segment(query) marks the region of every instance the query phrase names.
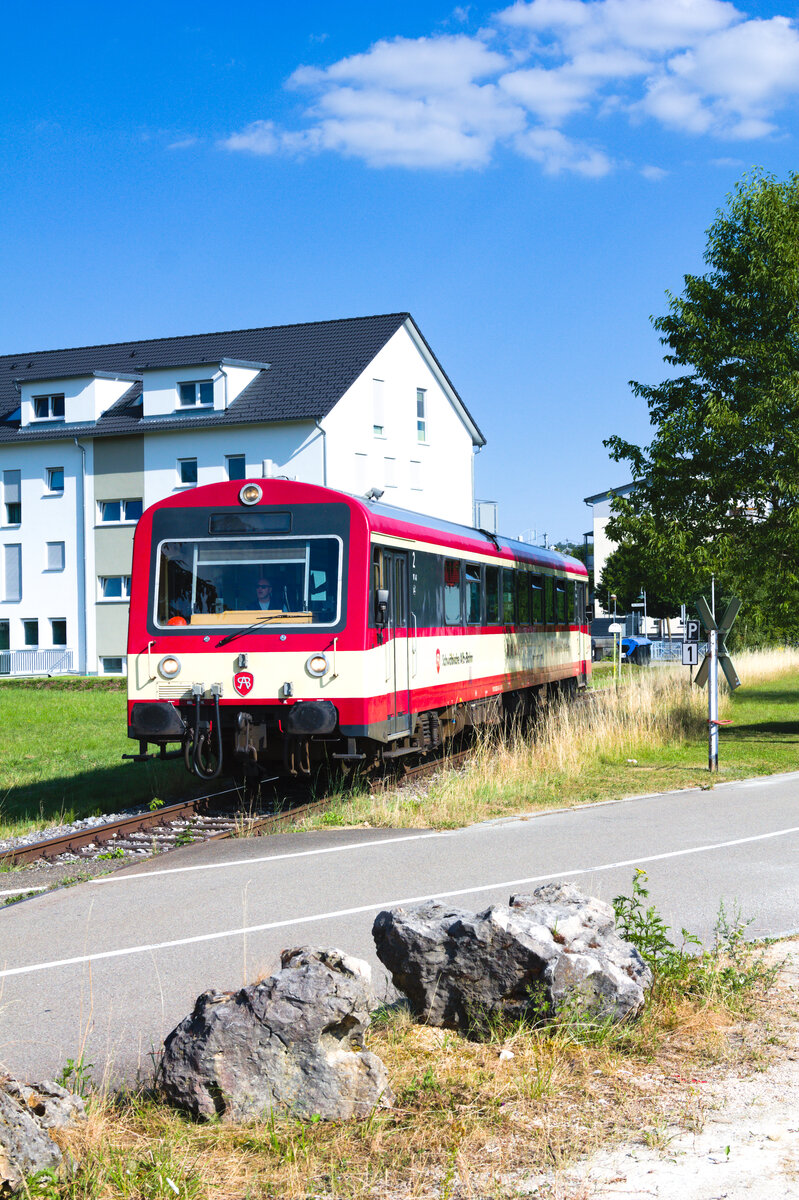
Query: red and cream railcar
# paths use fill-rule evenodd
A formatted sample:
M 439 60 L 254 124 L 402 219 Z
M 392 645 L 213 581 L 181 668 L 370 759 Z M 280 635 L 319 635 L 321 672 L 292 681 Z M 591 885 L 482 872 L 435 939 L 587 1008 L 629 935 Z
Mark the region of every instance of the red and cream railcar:
M 146 510 L 135 535 L 128 648 L 129 736 L 140 741 L 139 755 L 179 743 L 188 767 L 205 778 L 218 774 L 223 760 L 241 759 L 250 771 L 306 770 L 323 758 L 370 763 L 408 753 L 430 751 L 467 725 L 497 721 L 504 713 L 530 710 L 549 687 L 583 687 L 590 671 L 590 641 L 585 614 L 587 575 L 582 563 L 562 555 L 316 486 L 280 480 L 215 483 L 172 497 Z

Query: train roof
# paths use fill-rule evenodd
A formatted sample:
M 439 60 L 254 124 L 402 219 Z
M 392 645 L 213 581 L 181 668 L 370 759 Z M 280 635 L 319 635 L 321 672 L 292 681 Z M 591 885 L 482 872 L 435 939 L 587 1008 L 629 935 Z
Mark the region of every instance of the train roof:
M 391 532 L 394 525 L 399 524 L 423 531 L 433 530 L 445 534 L 450 541 L 461 540 L 481 544 L 484 551 L 506 551 L 514 557 L 545 567 L 566 568 L 588 576 L 584 564 L 570 556 L 491 533 L 485 530 L 458 524 L 424 514 L 377 502 L 371 502 L 357 496 L 349 496 L 366 510 L 371 528 Z
M 364 497 L 318 485 L 280 478 L 224 481 L 201 486 L 163 498 L 145 510 L 145 516 L 156 508 L 183 507 L 188 504 L 200 506 L 204 502 L 222 504 L 230 503 L 247 481 L 266 489 L 275 489 L 279 495 L 266 501 L 276 503 L 344 501 L 361 512 L 371 530 L 409 539 L 434 541 L 439 539 L 461 553 L 500 554 L 538 566 L 566 570 L 578 575 L 588 576 L 584 563 L 570 556 L 491 533 L 485 530 L 452 522 L 426 514 L 370 500 Z

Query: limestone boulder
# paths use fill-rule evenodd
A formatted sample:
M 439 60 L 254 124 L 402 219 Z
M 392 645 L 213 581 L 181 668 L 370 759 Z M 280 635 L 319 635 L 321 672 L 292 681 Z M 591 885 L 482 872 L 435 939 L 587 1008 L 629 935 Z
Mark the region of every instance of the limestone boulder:
M 166 1100 L 198 1117 L 217 1116 L 224 1120 L 264 1120 L 272 1113 L 336 1120 L 368 1116 L 376 1106 L 390 1105 L 392 1098 L 383 1061 L 364 1048 L 364 1036 L 374 1004 L 369 965 L 337 950 L 304 947 L 283 951 L 280 972 L 236 992 L 207 992 L 198 997 L 193 1010 L 166 1039 L 160 1077 L 160 1088 Z
M 406 995 L 416 1015 L 426 1023 L 478 1034 L 497 1019 L 545 1020 L 565 1011 L 586 1019 L 618 1021 L 639 1013 L 652 980 L 650 971 L 636 949 L 616 933 L 612 906 L 584 894 L 575 885 L 552 883 L 527 894 L 512 896 L 508 905 L 496 905 L 476 914 L 434 902 L 379 912 L 372 929 L 378 958 L 388 968 L 395 986 Z
M 60 1174 L 64 1166 L 64 1155 L 48 1131 L 63 1128 L 77 1120 L 86 1118 L 84 1101 L 50 1080 L 28 1085 L 9 1078 L 0 1078 L 0 1196 L 9 1195 L 26 1189 L 25 1179 L 41 1171 L 50 1170 Z

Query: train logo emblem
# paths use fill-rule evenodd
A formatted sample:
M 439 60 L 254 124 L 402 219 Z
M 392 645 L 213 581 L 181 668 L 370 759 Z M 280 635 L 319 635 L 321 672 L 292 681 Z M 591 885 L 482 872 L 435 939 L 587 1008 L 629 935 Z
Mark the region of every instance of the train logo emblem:
M 253 674 L 247 671 L 238 672 L 234 677 L 234 687 L 237 693 L 242 696 L 247 696 L 253 688 L 254 680 Z
M 440 649 L 436 649 L 436 667 L 437 673 L 440 673 L 441 665 L 441 654 Z

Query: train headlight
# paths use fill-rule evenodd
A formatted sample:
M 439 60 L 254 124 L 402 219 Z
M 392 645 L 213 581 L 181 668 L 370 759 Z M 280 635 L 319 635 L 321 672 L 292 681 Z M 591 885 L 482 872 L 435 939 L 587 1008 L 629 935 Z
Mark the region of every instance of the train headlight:
M 174 679 L 180 674 L 181 668 L 181 661 L 175 656 L 171 655 L 167 655 L 160 660 L 158 664 L 158 671 L 161 676 L 166 679 Z
M 253 483 L 248 483 L 239 491 L 239 499 L 241 503 L 250 506 L 258 503 L 261 499 L 263 494 L 260 485 Z
M 329 663 L 325 654 L 321 653 L 310 656 L 306 663 L 306 669 L 312 676 L 321 677 L 329 671 Z

